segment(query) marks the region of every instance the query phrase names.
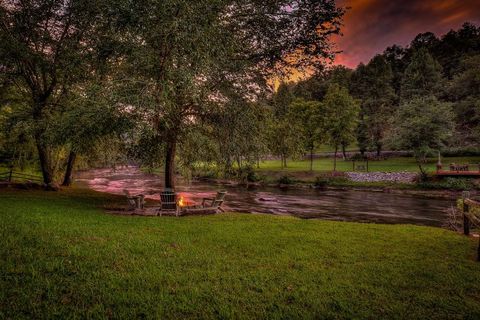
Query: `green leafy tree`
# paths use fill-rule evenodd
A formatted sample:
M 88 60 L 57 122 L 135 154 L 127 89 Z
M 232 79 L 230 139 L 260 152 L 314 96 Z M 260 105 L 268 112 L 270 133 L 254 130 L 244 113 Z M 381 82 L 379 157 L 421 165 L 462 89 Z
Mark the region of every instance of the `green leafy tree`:
M 104 88 L 105 82 L 99 83 L 92 82 L 81 88 L 71 89 L 69 95 L 63 98 L 62 103 L 63 107 L 61 112 L 59 112 L 54 124 L 51 125 L 49 131 L 51 131 L 53 136 L 52 141 L 59 145 L 63 146 L 69 150 L 64 172 L 62 186 L 70 186 L 72 182 L 72 176 L 77 156 L 81 156 L 88 157 L 100 139 L 107 140 L 115 140 L 116 136 L 120 141 L 120 135 L 126 133 L 133 126 L 135 115 L 124 112 L 123 108 L 114 102 L 107 88 Z
M 440 63 L 443 69 L 444 76 L 448 79 L 452 79 L 457 72 L 458 68 L 466 57 L 478 54 L 480 49 L 480 26 L 475 26 L 473 23 L 465 22 L 459 30 L 451 30 L 440 39 L 440 41 L 433 46 L 429 46 L 429 50 L 437 61 Z
M 361 99 L 361 120 L 357 132 L 357 138 L 361 151 L 365 151 L 368 146 L 373 146 L 379 156 L 382 150 L 384 137 L 388 129 L 389 121 L 393 112 L 396 101 L 396 97 L 394 89 L 392 85 L 393 75 L 390 65 L 381 55 L 377 55 L 365 66 L 360 67 L 355 77 L 355 82 L 354 86 L 359 86 L 356 90 L 356 97 Z M 361 91 L 357 90 L 361 87 Z
M 292 103 L 289 109 L 289 118 L 294 122 L 298 123 L 297 126 L 299 131 L 298 134 L 301 138 L 304 149 L 310 153 L 310 171 L 313 171 L 313 153 L 315 148 L 320 141 L 321 137 L 320 133 L 320 117 L 322 104 L 318 101 L 306 101 L 299 98 Z
M 55 167 L 56 152 L 48 132 L 51 118 L 57 111 L 59 102 L 72 85 L 83 82 L 85 78 L 91 76 L 88 70 L 96 51 L 95 40 L 99 38 L 102 18 L 96 2 L 81 0 L 70 1 L 50 0 L 18 1 L 14 0 L 4 0 L 0 4 L 0 74 L 11 81 L 19 90 L 23 97 L 25 115 L 29 117 L 31 129 L 28 133 L 34 138 L 44 182 L 48 184 L 53 182 Z
M 246 101 L 239 97 L 231 100 L 232 105 L 218 110 L 217 113 L 209 118 L 209 134 L 213 139 L 218 147 L 219 162 L 224 169 L 224 175 L 233 172 L 232 165 L 235 161 L 239 172 L 248 167 L 250 167 L 257 161 L 259 157 L 267 152 L 266 124 L 269 113 L 263 105 Z
M 442 70 L 440 65 L 432 56 L 427 49 L 423 47 L 414 52 L 410 63 L 406 69 L 402 80 L 401 95 L 402 100 L 405 101 L 416 97 L 434 95 L 438 94 L 443 85 Z
M 355 134 L 358 123 L 358 117 L 360 109 L 359 104 L 349 93 L 347 89 L 335 84 L 333 84 L 328 90 L 323 101 L 322 124 L 322 131 L 325 136 L 325 141 L 335 149 L 334 158 L 334 171 L 336 171 L 336 159 L 339 146 L 349 144 L 355 140 Z
M 454 115 L 451 104 L 438 101 L 434 96 L 428 97 L 418 97 L 402 104 L 398 110 L 395 118 L 391 136 L 390 137 L 391 145 L 404 150 L 412 150 L 421 173 L 424 177 L 426 173 L 423 165 L 428 154 L 433 151 L 439 151 L 446 146 L 453 133 L 454 125 Z
M 278 119 L 284 116 L 288 113 L 289 107 L 292 102 L 295 98 L 293 90 L 297 86 L 292 83 L 288 83 L 282 82 L 279 86 L 273 97 L 272 101 L 274 114 Z
M 156 130 L 165 148 L 165 187 L 173 188 L 175 184 L 175 161 L 177 145 L 182 143 L 184 135 L 189 133 L 189 127 L 197 125 L 202 119 L 216 113 L 216 109 L 231 105 L 232 91 L 253 101 L 266 86 L 266 80 L 275 72 L 290 67 L 319 67 L 322 58 L 329 58 L 332 54 L 329 41 L 331 35 L 338 32 L 344 10 L 336 7 L 334 0 L 316 1 L 312 0 L 300 1 L 285 0 L 263 2 L 259 1 L 209 0 L 190 1 L 170 0 L 149 0 L 140 2 L 120 1 L 114 10 L 119 17 L 121 31 L 118 38 L 130 53 L 121 65 L 131 81 L 125 82 L 125 103 L 131 104 L 142 113 L 150 126 Z M 133 97 L 140 101 L 127 101 Z
M 371 144 L 371 140 L 369 139 L 367 122 L 366 120 L 366 116 L 364 115 L 362 109 L 359 114 L 358 124 L 356 132 L 356 135 L 357 145 L 359 149 L 361 156 L 364 156 L 366 151 L 370 148 Z
M 408 59 L 409 55 L 406 49 L 398 45 L 394 45 L 385 49 L 382 55 L 391 67 L 393 75 L 393 82 L 392 84 L 394 88 L 396 96 L 400 96 L 401 84 L 404 72 L 408 64 Z
M 324 97 L 330 85 L 337 84 L 345 88 L 349 88 L 353 71 L 345 66 L 339 65 L 320 70 L 309 78 L 305 80 L 298 82 L 292 90 L 296 98 L 301 98 L 305 100 L 312 100 L 321 101 Z
M 303 150 L 302 137 L 300 133 L 302 129 L 298 121 L 292 120 L 290 117 L 286 116 L 281 118 L 272 117 L 268 123 L 269 133 L 268 135 L 269 139 L 269 149 L 273 155 L 279 156 L 281 160 L 282 169 L 287 167 L 287 159 L 290 157 L 296 157 L 302 154 Z
M 327 70 L 325 78 L 326 82 L 326 88 L 328 91 L 328 87 L 333 84 L 336 84 L 340 86 L 345 88 L 349 88 L 350 87 L 351 79 L 353 72 L 354 71 L 342 65 L 337 65 Z
M 0 107 L 0 162 L 5 163 L 9 163 L 15 167 L 19 167 L 22 171 L 28 168 L 36 166 L 37 155 L 35 142 L 30 134 L 31 122 L 24 112 L 24 106 L 21 101 L 17 101 L 13 92 L 4 97 Z
M 458 138 L 459 142 L 465 145 L 476 145 L 480 140 L 480 54 L 466 58 L 462 61 L 455 74 L 451 82 L 447 91 L 447 99 L 453 103 L 456 116 L 457 129 L 461 136 Z

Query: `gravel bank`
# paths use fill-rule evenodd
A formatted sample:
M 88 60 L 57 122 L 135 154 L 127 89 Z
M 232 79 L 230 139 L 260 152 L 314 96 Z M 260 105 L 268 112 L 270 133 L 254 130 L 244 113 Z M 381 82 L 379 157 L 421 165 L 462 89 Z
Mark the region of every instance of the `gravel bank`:
M 345 174 L 349 180 L 356 182 L 393 182 L 410 183 L 414 182 L 415 178 L 417 177 L 417 173 L 407 172 L 367 172 L 369 173 L 361 172 L 346 172 Z

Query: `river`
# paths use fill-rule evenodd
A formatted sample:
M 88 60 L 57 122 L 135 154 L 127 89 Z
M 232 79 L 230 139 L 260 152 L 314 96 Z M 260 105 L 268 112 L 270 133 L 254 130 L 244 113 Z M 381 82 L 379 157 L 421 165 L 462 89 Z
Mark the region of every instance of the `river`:
M 280 215 L 291 215 L 307 219 L 324 219 L 344 221 L 398 224 L 409 224 L 441 227 L 447 219 L 447 211 L 455 202 L 451 200 L 424 198 L 408 195 L 366 191 L 338 191 L 307 189 L 282 189 L 270 187 L 249 188 L 200 182 L 187 183 L 180 181 L 176 191 L 190 201 L 201 202 L 202 198 L 214 196 L 216 191 L 227 190 L 224 207 L 227 211 L 249 213 L 260 213 Z M 100 169 L 80 172 L 76 180 L 86 184 L 90 188 L 97 191 L 115 194 L 123 194 L 123 190 L 127 189 L 132 193 L 151 193 L 147 198 L 159 200 L 158 192 L 162 190 L 162 177 L 152 174 L 145 173 L 134 167 L 130 167 L 113 171 L 109 169 Z

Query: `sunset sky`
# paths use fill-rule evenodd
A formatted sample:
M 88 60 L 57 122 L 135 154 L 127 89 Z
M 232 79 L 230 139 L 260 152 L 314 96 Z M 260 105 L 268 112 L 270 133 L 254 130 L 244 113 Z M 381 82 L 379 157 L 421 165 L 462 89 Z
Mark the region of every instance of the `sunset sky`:
M 480 0 L 355 0 L 337 0 L 338 5 L 351 7 L 345 16 L 343 31 L 344 36 L 335 39 L 338 49 L 344 52 L 336 57 L 335 64 L 343 64 L 354 69 L 361 62 L 367 62 L 377 53 L 381 53 L 388 46 L 394 44 L 407 45 L 418 33 L 430 31 L 440 36 L 452 29 L 458 29 L 466 20 L 480 26 Z

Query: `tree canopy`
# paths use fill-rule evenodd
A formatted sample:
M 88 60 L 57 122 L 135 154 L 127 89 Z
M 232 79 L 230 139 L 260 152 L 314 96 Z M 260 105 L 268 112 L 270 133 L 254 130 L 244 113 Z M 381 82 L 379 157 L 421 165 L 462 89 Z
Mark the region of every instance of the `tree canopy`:
M 348 89 L 342 87 L 336 84 L 332 84 L 329 88 L 323 102 L 322 123 L 323 132 L 325 136 L 325 142 L 335 148 L 334 163 L 334 172 L 336 169 L 336 157 L 339 146 L 343 145 L 347 145 L 355 140 L 355 134 L 358 123 L 359 106 L 357 101 L 349 94 Z
M 425 173 L 422 167 L 426 157 L 431 151 L 439 151 L 446 146 L 453 133 L 454 125 L 454 115 L 452 109 L 451 104 L 439 101 L 433 96 L 427 97 L 417 97 L 401 105 L 396 115 L 391 138 L 391 144 L 396 146 L 404 150 L 413 150 L 422 173 Z

